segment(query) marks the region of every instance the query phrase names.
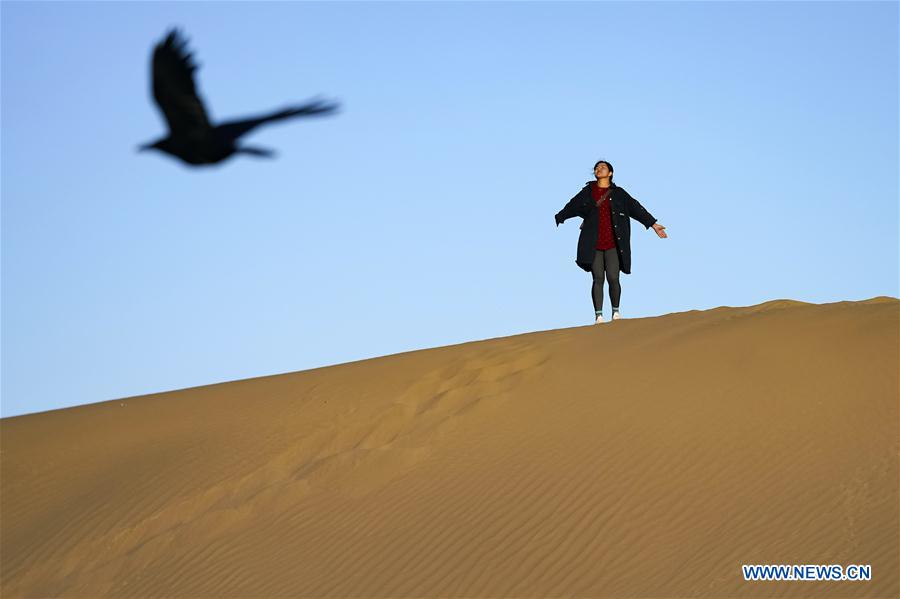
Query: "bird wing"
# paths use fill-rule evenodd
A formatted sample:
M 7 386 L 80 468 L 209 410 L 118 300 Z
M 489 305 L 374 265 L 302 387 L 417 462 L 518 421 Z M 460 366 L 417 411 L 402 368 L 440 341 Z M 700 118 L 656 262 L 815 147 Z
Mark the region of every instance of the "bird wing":
M 192 74 L 197 68 L 192 61 L 192 55 L 184 50 L 185 42 L 177 30 L 172 29 L 164 40 L 155 46 L 152 62 L 154 98 L 168 123 L 171 135 L 177 134 L 199 128 L 209 129 L 210 125 L 203 103 L 197 94 Z
M 338 108 L 340 104 L 326 102 L 322 100 L 314 100 L 303 105 L 289 108 L 258 117 L 225 122 L 215 128 L 216 130 L 233 140 L 264 123 L 285 119 L 296 116 L 304 116 L 333 113 Z

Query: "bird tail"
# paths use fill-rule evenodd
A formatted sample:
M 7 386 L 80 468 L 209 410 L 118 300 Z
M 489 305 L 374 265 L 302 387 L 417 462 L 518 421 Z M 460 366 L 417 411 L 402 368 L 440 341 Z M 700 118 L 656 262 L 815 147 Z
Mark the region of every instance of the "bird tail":
M 236 148 L 235 152 L 241 153 L 248 154 L 260 157 L 271 158 L 275 156 L 275 152 L 269 149 L 256 147 L 246 146 L 241 146 Z

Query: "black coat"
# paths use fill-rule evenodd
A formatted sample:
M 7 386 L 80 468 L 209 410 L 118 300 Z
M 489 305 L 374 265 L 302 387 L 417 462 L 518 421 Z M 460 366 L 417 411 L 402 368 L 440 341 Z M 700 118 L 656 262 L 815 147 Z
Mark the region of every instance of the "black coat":
M 630 230 L 630 218 L 634 218 L 648 229 L 657 221 L 639 202 L 629 195 L 625 189 L 611 182 L 609 200 L 606 205 L 610 207 L 620 271 L 629 275 L 631 271 Z M 576 264 L 584 270 L 591 272 L 595 254 L 599 225 L 599 211 L 593 199 L 590 181 L 555 216 L 556 223 L 559 224 L 572 217 L 579 216 L 583 218 L 577 247 Z

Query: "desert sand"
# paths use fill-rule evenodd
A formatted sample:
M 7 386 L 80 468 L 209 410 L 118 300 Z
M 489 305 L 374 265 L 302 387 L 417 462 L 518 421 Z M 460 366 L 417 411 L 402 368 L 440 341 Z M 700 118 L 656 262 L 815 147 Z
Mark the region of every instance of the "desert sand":
M 895 597 L 900 595 L 898 536 L 900 300 L 880 297 L 818 305 L 780 299 L 749 307 L 726 306 L 478 341 L 302 371 L 116 400 L 0 420 L 0 591 L 4 598 L 35 597 Z M 872 581 L 744 582 L 741 564 L 870 564 Z

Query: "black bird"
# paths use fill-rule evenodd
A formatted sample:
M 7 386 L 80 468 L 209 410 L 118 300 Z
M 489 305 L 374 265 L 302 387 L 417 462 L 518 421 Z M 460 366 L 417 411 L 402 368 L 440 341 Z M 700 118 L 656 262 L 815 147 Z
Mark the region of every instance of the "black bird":
M 330 114 L 338 108 L 338 104 L 315 100 L 300 106 L 291 107 L 253 118 L 230 121 L 214 126 L 210 124 L 202 101 L 196 91 L 193 74 L 197 67 L 192 63 L 192 54 L 184 50 L 185 42 L 176 29 L 172 29 L 164 39 L 155 46 L 152 59 L 153 96 L 168 123 L 169 133 L 165 138 L 140 146 L 139 150 L 156 149 L 174 156 L 191 165 L 202 165 L 219 163 L 235 153 L 242 153 L 267 157 L 273 156 L 274 152 L 267 149 L 236 145 L 238 138 L 258 126 L 268 122 L 281 120 L 296 116 Z

